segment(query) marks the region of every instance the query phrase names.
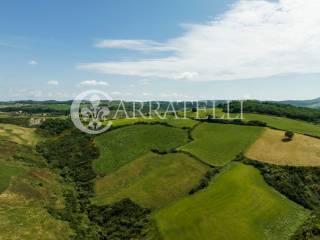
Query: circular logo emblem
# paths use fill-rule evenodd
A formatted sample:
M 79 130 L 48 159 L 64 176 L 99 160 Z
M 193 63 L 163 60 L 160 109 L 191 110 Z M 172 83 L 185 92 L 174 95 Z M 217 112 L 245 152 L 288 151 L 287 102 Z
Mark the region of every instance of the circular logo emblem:
M 107 116 L 111 113 L 109 109 L 103 100 L 112 101 L 111 97 L 107 94 L 101 91 L 97 90 L 91 90 L 82 93 L 77 96 L 74 100 L 71 106 L 70 112 L 72 121 L 77 128 L 83 132 L 90 134 L 99 134 L 104 132 L 108 130 L 112 126 L 112 122 L 108 120 Z

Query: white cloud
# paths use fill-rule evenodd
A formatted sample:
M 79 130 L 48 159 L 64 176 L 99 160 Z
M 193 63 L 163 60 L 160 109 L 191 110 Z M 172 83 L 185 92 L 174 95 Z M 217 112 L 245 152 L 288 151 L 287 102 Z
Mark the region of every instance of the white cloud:
M 320 73 L 320 0 L 280 0 L 276 2 L 271 2 L 264 0 L 241 0 L 232 6 L 227 12 L 210 22 L 203 24 L 186 26 L 186 32 L 180 37 L 170 40 L 163 44 L 157 43 L 163 49 L 175 49 L 168 57 L 153 59 L 141 59 L 137 61 L 128 61 L 82 64 L 77 67 L 109 74 L 151 78 L 162 78 L 201 81 L 248 79 L 269 77 L 274 75 L 293 74 Z M 115 47 L 139 50 L 152 45 L 149 41 L 120 41 L 112 42 L 108 41 L 99 43 L 100 47 Z
M 175 48 L 166 44 L 157 42 L 156 41 L 146 40 L 122 40 L 120 39 L 116 40 L 112 40 L 106 39 L 108 40 L 100 40 L 96 42 L 95 46 L 101 48 L 102 48 L 125 49 L 139 51 L 143 51 L 147 52 L 154 51 L 152 52 L 170 51 L 175 50 Z
M 82 81 L 80 84 L 80 85 L 85 86 L 109 86 L 109 83 L 104 81 L 90 80 L 84 80 L 86 81 Z
M 171 93 L 163 93 L 159 94 L 159 99 L 162 100 L 179 101 L 188 101 L 192 100 L 192 97 L 185 94 L 182 94 L 175 92 Z
M 35 60 L 31 60 L 27 63 L 30 65 L 37 65 L 39 63 Z
M 55 86 L 59 85 L 59 81 L 53 80 L 51 80 L 46 83 L 49 85 L 53 85 Z
M 150 85 L 150 80 L 148 79 L 142 79 L 138 81 L 138 84 L 143 86 L 148 85 Z
M 181 80 L 185 79 L 186 80 L 193 79 L 199 76 L 199 73 L 197 72 L 184 72 L 180 73 L 173 77 L 178 80 L 183 79 Z

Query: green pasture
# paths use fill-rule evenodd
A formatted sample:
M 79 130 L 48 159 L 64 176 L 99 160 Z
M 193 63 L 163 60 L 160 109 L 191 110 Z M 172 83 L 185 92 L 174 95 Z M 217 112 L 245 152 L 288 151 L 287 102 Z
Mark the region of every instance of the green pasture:
M 94 168 L 101 173 L 111 173 L 127 163 L 148 152 L 153 149 L 161 151 L 170 151 L 189 142 L 187 130 L 159 125 L 134 125 L 113 130 L 101 135 L 96 138 L 96 142 L 101 154 L 98 159 L 94 161 Z
M 187 195 L 192 188 L 196 185 L 208 170 L 207 166 L 187 155 L 182 153 L 176 153 L 161 155 L 150 152 L 130 162 L 114 172 L 102 178 L 98 179 L 95 185 L 95 189 L 97 196 L 93 201 L 99 204 L 109 204 L 120 200 L 124 198 L 129 198 L 144 207 L 153 208 L 159 208 L 182 197 Z
M 258 120 L 264 122 L 265 122 L 271 127 L 287 131 L 287 130 L 303 134 L 305 134 L 313 136 L 320 137 L 320 125 L 316 124 L 309 123 L 304 121 L 290 119 L 282 117 L 278 117 L 274 116 L 257 114 L 244 114 L 244 118 L 246 121 L 253 120 Z
M 165 123 L 172 126 L 180 128 L 191 128 L 197 124 L 197 121 L 188 118 L 184 119 L 183 118 L 179 119 L 174 118 L 176 117 L 170 116 L 169 116 L 165 119 L 161 119 L 157 117 L 147 118 L 138 117 L 136 118 L 127 118 L 112 120 L 111 119 L 113 128 L 114 127 L 118 127 L 122 126 L 135 124 L 140 123 Z
M 23 167 L 11 165 L 1 162 L 0 163 L 0 193 L 1 193 L 7 189 L 10 183 L 11 178 L 18 175 L 22 174 L 24 171 Z
M 309 212 L 302 207 L 292 202 L 266 184 L 258 170 L 253 167 L 237 163 L 232 163 L 219 175 L 211 183 L 208 188 L 194 195 L 185 198 L 171 205 L 160 210 L 153 215 L 158 225 L 160 233 L 164 240 L 192 240 L 196 239 L 207 240 L 235 239 L 242 240 L 284 240 L 288 239 L 309 216 Z
M 221 166 L 233 160 L 240 153 L 246 151 L 249 146 L 259 137 L 263 129 L 264 128 L 259 127 L 245 126 L 229 124 L 203 123 L 196 127 L 192 132 L 192 136 L 195 140 L 180 148 L 182 150 L 191 153 L 205 162 L 217 166 Z

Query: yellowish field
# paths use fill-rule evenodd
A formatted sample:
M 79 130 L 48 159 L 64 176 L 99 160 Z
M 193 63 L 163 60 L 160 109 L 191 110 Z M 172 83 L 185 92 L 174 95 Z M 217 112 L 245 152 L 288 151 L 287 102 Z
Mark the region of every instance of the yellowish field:
M 0 124 L 0 140 L 3 139 L 15 142 L 19 144 L 28 145 L 35 145 L 39 139 L 39 138 L 35 132 L 35 129 L 30 128 L 26 128 L 15 125 L 9 124 Z
M 266 129 L 261 136 L 249 149 L 246 153 L 246 156 L 251 159 L 257 160 L 273 164 L 281 165 L 304 166 L 320 166 L 320 140 L 315 138 L 310 137 L 299 134 L 295 134 L 293 140 L 289 142 L 283 142 L 282 140 L 284 137 L 284 132 L 270 129 Z

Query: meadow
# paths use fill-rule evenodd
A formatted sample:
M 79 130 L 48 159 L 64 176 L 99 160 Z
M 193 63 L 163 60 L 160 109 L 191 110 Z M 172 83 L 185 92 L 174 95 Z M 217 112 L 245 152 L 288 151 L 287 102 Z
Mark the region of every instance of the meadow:
M 244 121 L 256 120 L 267 123 L 269 127 L 270 127 L 287 131 L 292 131 L 297 133 L 306 134 L 312 136 L 320 137 L 320 124 L 314 124 L 306 121 L 290 119 L 285 117 L 281 117 L 269 115 L 250 113 L 244 113 L 243 115 Z M 208 108 L 207 110 L 201 111 L 198 113 L 190 111 L 187 112 L 187 116 L 191 118 L 196 118 L 198 114 L 200 118 L 204 118 L 210 115 L 215 116 L 218 118 L 227 118 L 228 114 L 223 112 L 221 108 L 212 109 Z M 240 113 L 230 113 L 230 118 L 240 118 Z M 182 113 L 179 114 L 182 115 Z
M 180 148 L 182 150 L 190 153 L 194 155 L 198 158 L 207 163 L 216 166 L 222 166 L 227 163 L 233 160 L 240 152 L 245 152 L 250 145 L 259 137 L 263 129 L 260 127 L 244 126 L 228 124 L 204 123 L 196 127 L 192 132 L 192 136 L 195 140 Z
M 7 140 L 15 142 L 19 144 L 25 145 L 29 145 L 33 146 L 37 143 L 40 138 L 35 132 L 35 129 L 22 127 L 16 125 L 8 124 L 0 124 L 0 140 Z
M 240 163 L 232 163 L 219 175 L 214 178 L 208 188 L 194 195 L 185 198 L 169 206 L 159 210 L 154 214 L 154 218 L 157 222 L 160 233 L 164 240 L 186 240 L 203 239 L 201 240 L 241 239 L 245 240 L 252 239 L 284 240 L 288 239 L 309 216 L 309 212 L 302 207 L 290 201 L 266 184 L 258 170 L 251 166 L 244 165 Z
M 47 169 L 34 167 L 27 165 L 23 166 L 23 163 L 17 161 L 8 163 L 1 161 L 0 174 L 0 239 L 24 239 L 28 240 L 39 239 L 48 239 L 52 240 L 65 239 L 69 239 L 73 232 L 67 223 L 56 219 L 47 211 L 47 207 L 55 209 L 60 209 L 64 207 L 63 190 L 64 186 L 59 182 L 58 177 Z M 60 235 L 63 231 L 63 236 Z
M 297 166 L 320 166 L 320 141 L 319 139 L 299 134 L 295 134 L 291 141 L 283 141 L 284 137 L 284 132 L 270 129 L 266 129 L 261 136 L 248 150 L 245 155 L 250 159 L 262 161 L 268 163 L 280 165 Z
M 2 162 L 0 162 L 0 194 L 5 191 L 8 187 L 10 183 L 11 178 L 18 175 L 22 174 L 24 171 L 24 169 L 22 167 L 9 164 Z
M 253 114 L 244 114 L 244 118 L 246 121 L 255 120 L 260 120 L 258 121 L 266 122 L 270 127 L 287 131 L 292 131 L 297 133 L 306 134 L 312 136 L 320 137 L 320 125 L 307 122 L 304 121 L 291 119 L 282 117 L 278 117 L 269 115 Z
M 48 213 L 46 209 L 33 203 L 19 203 L 17 197 L 13 195 L 8 195 L 4 194 L 0 196 L 0 239 L 20 240 L 18 239 L 29 240 L 41 239 L 46 240 L 68 240 L 72 234 L 72 231 L 69 227 L 67 223 L 55 219 Z
M 112 120 L 111 119 L 113 128 L 114 127 L 118 127 L 135 124 L 138 123 L 164 123 L 174 127 L 183 128 L 190 128 L 194 127 L 197 123 L 198 122 L 189 118 L 185 119 L 176 119 L 172 116 L 169 116 L 165 119 L 161 119 L 157 117 L 147 118 L 138 117 L 136 118 L 124 118 L 120 119 Z
M 97 171 L 104 174 L 111 173 L 127 163 L 148 152 L 151 150 L 157 150 L 161 152 L 170 151 L 189 142 L 188 133 L 186 130 L 178 128 L 159 125 L 135 125 L 124 127 L 110 131 L 96 137 L 96 143 L 100 150 L 100 155 L 98 159 L 94 161 L 94 166 Z
M 192 188 L 199 182 L 208 169 L 206 165 L 202 164 L 198 161 L 183 153 L 174 153 L 161 155 L 150 152 L 130 162 L 114 172 L 102 178 L 98 179 L 95 185 L 95 191 L 97 196 L 94 198 L 94 202 L 100 204 L 110 204 L 125 198 L 129 198 L 143 207 L 154 208 L 159 208 L 180 198 L 187 195 Z
M 42 138 L 37 135 L 35 129 L 21 127 L 16 125 L 6 124 L 0 124 L 0 224 L 0 239 L 23 239 L 27 240 L 40 239 L 48 239 L 52 240 L 65 239 L 69 239 L 72 233 L 71 229 L 67 223 L 56 219 L 47 211 L 47 207 L 60 208 L 64 208 L 63 189 L 64 187 L 56 174 L 52 173 L 46 168 L 45 160 L 39 154 L 35 152 L 35 144 Z M 62 237 L 61 232 L 65 233 Z

